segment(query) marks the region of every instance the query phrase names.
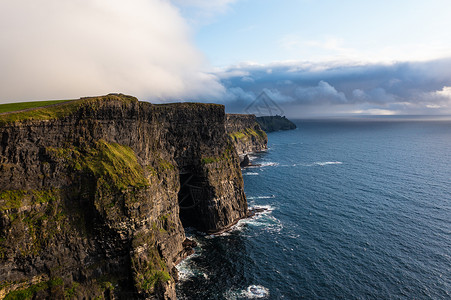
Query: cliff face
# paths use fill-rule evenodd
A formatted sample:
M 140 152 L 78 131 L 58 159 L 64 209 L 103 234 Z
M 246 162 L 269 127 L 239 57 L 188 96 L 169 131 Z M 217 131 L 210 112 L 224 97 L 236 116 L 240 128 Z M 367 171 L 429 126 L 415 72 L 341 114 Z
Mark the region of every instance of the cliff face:
M 0 117 L 0 297 L 75 298 L 175 298 L 175 264 L 187 254 L 182 244 L 185 239 L 183 226 L 194 226 L 203 231 L 218 231 L 229 226 L 247 214 L 247 207 L 237 152 L 226 133 L 224 107 L 212 104 L 188 104 L 151 105 L 125 95 L 110 95 L 102 97 L 87 98 L 33 111 L 8 114 Z
M 266 132 L 272 132 L 282 130 L 292 130 L 297 128 L 296 125 L 285 117 L 280 116 L 276 115 L 277 116 L 267 116 L 257 117 L 257 121 L 262 129 Z
M 267 149 L 267 141 L 268 141 L 266 133 L 263 131 L 257 122 L 255 115 L 235 114 L 226 114 L 226 131 L 233 141 L 239 155 L 243 156 L 248 153 L 257 152 L 263 151 Z

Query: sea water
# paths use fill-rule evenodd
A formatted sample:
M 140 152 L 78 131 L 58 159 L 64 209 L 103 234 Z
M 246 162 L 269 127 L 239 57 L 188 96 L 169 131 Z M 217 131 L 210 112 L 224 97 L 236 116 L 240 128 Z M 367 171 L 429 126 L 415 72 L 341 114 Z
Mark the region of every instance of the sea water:
M 180 299 L 451 299 L 451 121 L 338 120 L 297 121 L 298 130 L 269 133 L 269 151 L 253 156 L 253 163 L 261 165 L 242 170 L 249 206 L 267 209 L 253 218 L 240 221 L 231 231 L 218 236 L 210 236 L 188 229 L 187 234 L 198 242 L 196 253 L 178 266 L 181 277 L 176 290 Z

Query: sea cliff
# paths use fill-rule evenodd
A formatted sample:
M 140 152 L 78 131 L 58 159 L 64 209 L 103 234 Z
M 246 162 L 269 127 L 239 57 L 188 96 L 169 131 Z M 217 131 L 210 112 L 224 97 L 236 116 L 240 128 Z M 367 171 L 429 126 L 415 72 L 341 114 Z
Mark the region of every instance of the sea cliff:
M 266 132 L 271 132 L 283 130 L 292 130 L 297 128 L 295 124 L 289 120 L 284 116 L 280 116 L 276 115 L 277 116 L 265 116 L 257 117 L 256 119 L 261 128 Z
M 229 227 L 248 213 L 238 153 L 263 150 L 266 144 L 266 137 L 252 124 L 232 125 L 234 117 L 225 115 L 223 105 L 187 103 L 161 105 L 139 102 L 136 98 L 119 94 L 80 99 L 46 107 L 0 115 L 0 296 L 9 299 L 19 298 L 158 299 L 175 299 L 176 264 L 190 252 L 184 233 L 184 226 L 193 226 L 202 231 L 213 233 Z M 238 131 L 251 139 L 244 138 Z
M 251 153 L 263 151 L 267 149 L 267 145 L 268 139 L 266 133 L 262 129 L 258 123 L 255 115 L 243 114 L 226 114 L 226 131 L 231 138 L 240 157 L 244 157 L 244 155 Z

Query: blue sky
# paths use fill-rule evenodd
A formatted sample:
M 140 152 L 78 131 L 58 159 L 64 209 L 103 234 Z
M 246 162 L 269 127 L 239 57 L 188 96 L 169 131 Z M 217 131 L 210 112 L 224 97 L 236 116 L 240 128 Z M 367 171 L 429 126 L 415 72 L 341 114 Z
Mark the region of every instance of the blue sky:
M 451 2 L 443 0 L 418 1 L 290 0 L 73 0 L 2 0 L 0 7 L 0 103 L 34 100 L 65 99 L 119 92 L 136 96 L 141 100 L 154 102 L 195 101 L 223 103 L 229 112 L 241 112 L 264 90 L 290 117 L 377 114 L 451 114 L 451 17 Z
M 229 102 L 225 101 L 231 111 L 240 111 L 245 103 L 250 103 L 263 90 L 291 116 L 308 116 L 372 114 L 450 114 L 451 54 L 451 35 L 447 33 L 451 25 L 451 1 L 343 1 L 321 0 L 278 1 L 264 0 L 238 0 L 234 1 L 218 1 L 223 7 L 203 7 L 199 1 L 185 2 L 179 6 L 184 17 L 191 23 L 196 44 L 206 56 L 228 92 Z
M 383 62 L 433 59 L 449 55 L 451 48 L 451 36 L 446 30 L 451 27 L 451 19 L 449 15 L 451 8 L 451 1 L 408 1 L 306 0 L 242 0 L 233 2 L 213 17 L 203 19 L 193 11 L 182 10 L 186 17 L 194 23 L 196 45 L 205 53 L 213 66 L 225 67 L 244 62 L 253 62 L 262 64 L 290 60 L 318 62 L 337 60 L 375 62 Z

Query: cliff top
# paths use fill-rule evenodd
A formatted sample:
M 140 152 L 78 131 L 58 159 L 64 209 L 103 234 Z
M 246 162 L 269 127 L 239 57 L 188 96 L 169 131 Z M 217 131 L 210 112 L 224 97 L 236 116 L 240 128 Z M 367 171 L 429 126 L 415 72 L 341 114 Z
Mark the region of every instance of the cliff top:
M 296 125 L 285 117 L 283 116 L 275 115 L 277 116 L 267 116 L 257 117 L 257 121 L 262 129 L 266 132 L 270 132 L 282 130 L 289 130 L 296 129 Z
M 0 105 L 0 125 L 3 125 L 19 121 L 38 120 L 48 120 L 62 118 L 70 115 L 78 111 L 80 108 L 88 106 L 94 108 L 107 104 L 109 102 L 121 102 L 125 104 L 138 103 L 146 103 L 158 107 L 181 107 L 204 106 L 214 105 L 215 106 L 222 106 L 217 104 L 192 103 L 190 102 L 181 103 L 153 104 L 146 102 L 141 102 L 135 97 L 122 94 L 109 94 L 104 96 L 90 97 L 85 97 L 74 100 L 64 100 L 42 101 L 15 103 L 4 104 Z

